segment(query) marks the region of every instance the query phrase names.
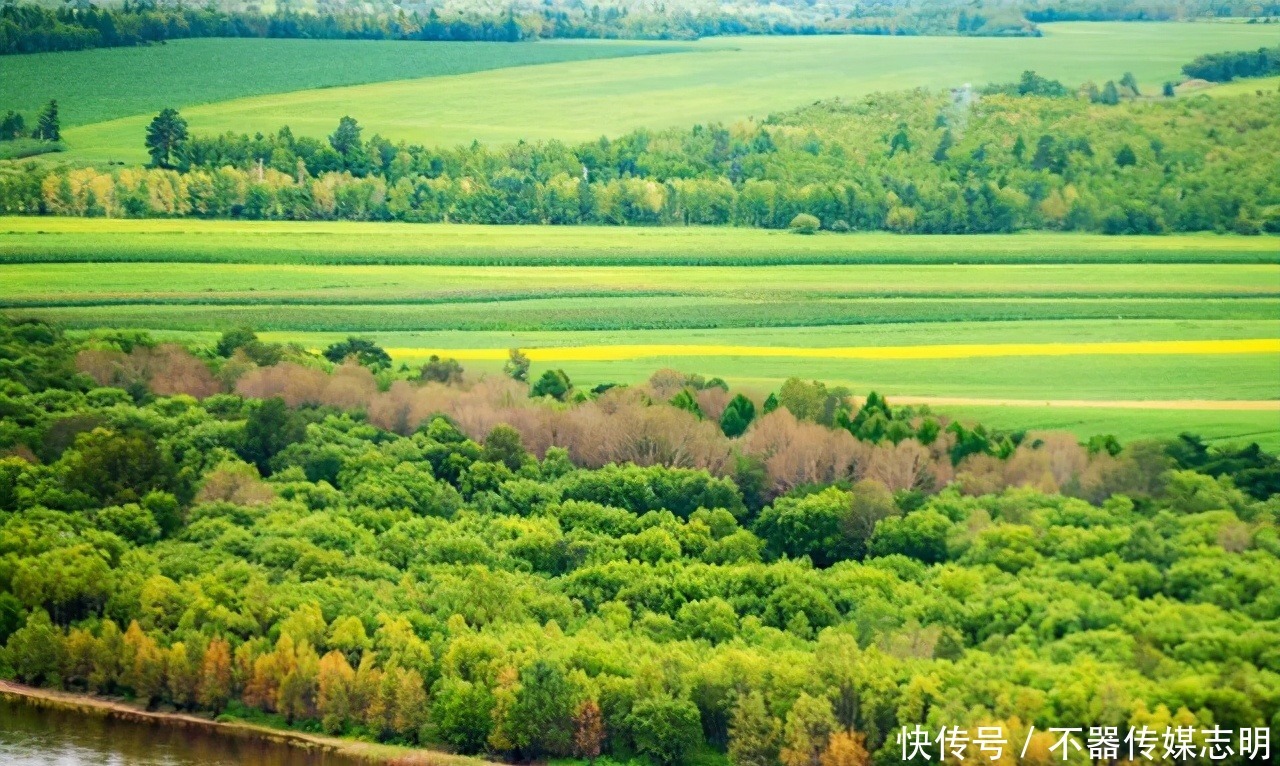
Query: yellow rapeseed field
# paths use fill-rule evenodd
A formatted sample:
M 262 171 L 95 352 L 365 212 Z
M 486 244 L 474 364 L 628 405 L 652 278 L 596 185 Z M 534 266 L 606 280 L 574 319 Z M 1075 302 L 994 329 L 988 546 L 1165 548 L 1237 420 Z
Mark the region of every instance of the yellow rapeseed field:
M 1025 356 L 1134 355 L 1280 354 L 1280 338 L 1225 340 L 1047 343 L 977 344 L 841 347 L 805 347 L 679 344 L 619 345 L 598 345 L 528 348 L 523 351 L 533 362 L 619 361 L 655 357 L 693 357 L 726 356 L 812 358 L 875 360 L 917 360 Z M 493 361 L 505 359 L 508 350 L 495 348 L 445 349 L 392 348 L 387 350 L 394 358 L 419 358 L 434 354 L 466 361 Z

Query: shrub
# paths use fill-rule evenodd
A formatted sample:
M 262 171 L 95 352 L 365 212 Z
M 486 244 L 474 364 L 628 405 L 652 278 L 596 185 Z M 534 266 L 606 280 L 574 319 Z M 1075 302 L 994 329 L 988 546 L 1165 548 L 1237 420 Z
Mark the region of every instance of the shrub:
M 789 228 L 794 232 L 800 234 L 813 234 L 817 232 L 821 225 L 820 220 L 816 217 L 812 215 L 804 213 L 799 213 L 790 221 Z

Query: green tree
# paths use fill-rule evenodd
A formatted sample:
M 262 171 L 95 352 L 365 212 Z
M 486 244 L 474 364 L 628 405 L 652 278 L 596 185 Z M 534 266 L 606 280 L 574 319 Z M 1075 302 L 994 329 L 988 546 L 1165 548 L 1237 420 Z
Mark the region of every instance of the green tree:
M 891 137 L 889 156 L 895 156 L 900 152 L 909 153 L 912 147 L 910 139 L 907 132 L 907 127 L 906 123 L 900 123 L 897 132 Z
M 11 635 L 25 624 L 25 615 L 22 602 L 8 591 L 0 592 L 0 645 L 6 643 Z
M 808 555 L 817 566 L 828 566 L 840 560 L 852 557 L 853 551 L 843 536 L 840 523 L 849 514 L 850 495 L 838 488 L 833 487 L 802 497 L 780 497 L 760 514 L 754 529 L 774 553 L 796 557 Z
M 1026 151 L 1026 142 L 1022 135 L 1019 134 L 1016 138 L 1015 142 L 1012 148 L 1012 154 L 1016 162 L 1020 163 L 1024 160 Z
M 305 423 L 288 406 L 282 398 L 274 397 L 262 401 L 250 411 L 237 453 L 245 460 L 257 466 L 263 476 L 270 474 L 270 460 L 286 447 L 302 440 L 305 435 Z
M 721 416 L 720 425 L 724 434 L 731 438 L 739 436 L 746 431 L 756 415 L 755 405 L 749 398 L 739 393 L 727 404 Z
M 1100 97 L 1099 102 L 1106 105 L 1117 105 L 1120 100 L 1120 95 L 1115 81 L 1108 80 L 1104 86 Z
M 884 485 L 874 480 L 865 479 L 855 483 L 850 490 L 850 501 L 847 512 L 840 520 L 841 533 L 847 547 L 853 557 L 860 558 L 865 555 L 867 541 L 871 538 L 876 526 L 881 520 L 900 515 L 892 494 Z
M 256 334 L 250 327 L 242 327 L 223 331 L 214 349 L 218 355 L 225 358 L 231 357 L 237 350 L 257 342 L 258 338 Z
M 361 134 L 362 130 L 357 121 L 349 116 L 343 116 L 340 120 L 335 132 L 329 136 L 329 144 L 337 153 L 345 157 L 349 156 L 362 148 Z
M 101 509 L 97 514 L 97 522 L 102 527 L 137 545 L 142 545 L 158 539 L 160 535 L 160 529 L 150 511 L 133 502 L 120 506 L 111 506 Z
M 683 388 L 678 392 L 669 400 L 669 404 L 677 408 L 691 413 L 701 419 L 703 415 L 701 408 L 694 394 L 687 388 Z
M 827 747 L 828 738 L 838 727 L 830 702 L 825 696 L 814 697 L 802 692 L 788 713 L 783 733 L 783 745 L 779 757 L 784 766 L 819 766 L 821 754 Z
M 346 340 L 332 344 L 324 350 L 323 355 L 328 361 L 337 364 L 341 363 L 350 358 L 354 358 L 358 364 L 377 370 L 385 369 L 390 366 L 392 360 L 385 350 L 371 340 L 349 336 Z
M 1138 82 L 1132 72 L 1125 72 L 1120 82 L 1120 86 L 1127 88 L 1135 96 L 1140 96 L 1141 94 Z
M 563 370 L 557 369 L 553 370 L 546 370 L 533 385 L 529 395 L 534 398 L 549 396 L 556 400 L 563 401 L 572 389 L 572 385 L 568 376 Z
M 61 141 L 59 110 L 57 100 L 50 100 L 39 115 L 35 132 L 35 137 L 48 141 Z
M 815 422 L 825 425 L 832 425 L 836 420 L 838 415 L 845 407 L 845 401 L 849 391 L 840 387 L 828 389 L 826 385 L 819 381 L 806 382 L 798 378 L 793 377 L 786 380 L 777 393 L 777 402 L 788 409 L 797 419 Z
M 519 382 L 527 382 L 530 365 L 530 358 L 517 348 L 511 348 L 508 353 L 508 359 L 504 364 L 504 373 L 513 379 Z
M 767 711 L 763 697 L 759 691 L 751 691 L 740 695 L 733 711 L 729 726 L 728 757 L 733 766 L 771 766 L 777 762 L 780 748 L 781 723 Z
M 57 674 L 62 662 L 63 639 L 61 633 L 52 623 L 47 613 L 38 609 L 27 619 L 25 624 L 10 636 L 5 651 L 5 659 L 17 678 L 24 683 L 39 685 L 57 681 Z
M 450 358 L 443 359 L 436 355 L 432 355 L 422 368 L 420 372 L 420 380 L 450 385 L 458 385 L 463 381 L 464 369 L 456 359 Z
M 74 447 L 66 452 L 58 462 L 65 475 L 64 484 L 68 490 L 81 492 L 103 504 L 135 503 L 152 490 L 169 488 L 175 480 L 175 468 L 170 457 L 162 450 L 151 435 L 143 432 L 117 433 L 101 427 L 77 436 Z
M 482 459 L 489 462 L 501 463 L 512 471 L 517 471 L 523 464 L 527 457 L 527 453 L 524 449 L 520 432 L 506 424 L 499 424 L 493 428 L 485 439 Z
M 0 141 L 10 141 L 23 136 L 26 129 L 24 116 L 11 110 L 5 114 L 3 120 L 0 120 Z
M 684 763 L 702 740 L 702 730 L 701 717 L 697 706 L 687 699 L 676 699 L 666 694 L 642 700 L 636 703 L 627 719 L 627 725 L 638 752 L 661 766 L 676 766 Z
M 519 686 L 507 715 L 508 732 L 512 743 L 523 759 L 534 759 L 549 756 L 565 756 L 571 754 L 573 741 L 574 691 L 564 671 L 560 667 L 539 658 L 519 672 Z
M 954 136 L 949 128 L 943 132 L 933 156 L 934 162 L 939 163 L 946 161 L 949 155 L 949 152 L 954 145 Z
M 174 108 L 165 108 L 152 120 L 147 129 L 145 145 L 150 156 L 152 167 L 171 168 L 176 165 L 189 138 L 187 121 Z
M 431 717 L 440 740 L 464 753 L 479 753 L 485 746 L 493 727 L 492 711 L 494 706 L 494 697 L 483 684 L 450 677 L 440 679 L 434 690 Z
M 366 632 L 363 622 L 354 615 L 346 615 L 335 618 L 330 627 L 326 643 L 331 648 L 341 652 L 351 665 L 358 665 L 364 652 L 368 650 L 372 644 Z
M 868 550 L 871 555 L 880 556 L 899 554 L 930 564 L 945 562 L 948 556 L 947 542 L 953 528 L 951 520 L 939 512 L 931 510 L 921 510 L 902 517 L 886 516 L 875 524 L 874 531 L 868 543 Z

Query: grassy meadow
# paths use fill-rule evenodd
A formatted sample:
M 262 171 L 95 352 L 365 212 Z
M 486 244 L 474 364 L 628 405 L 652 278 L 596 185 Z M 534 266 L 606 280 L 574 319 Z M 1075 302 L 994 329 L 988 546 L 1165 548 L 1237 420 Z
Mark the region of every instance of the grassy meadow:
M 203 88 L 148 82 L 122 86 L 123 92 L 146 91 L 146 109 L 66 130 L 69 160 L 92 163 L 145 160 L 141 138 L 157 104 L 180 107 L 195 133 L 274 131 L 286 123 L 299 135 L 327 136 L 344 113 L 357 117 L 372 135 L 431 145 L 547 139 L 584 141 L 641 127 L 653 128 L 760 117 L 817 100 L 916 87 L 942 88 L 1014 79 L 1026 68 L 1069 82 L 1117 80 L 1130 71 L 1147 91 L 1157 94 L 1163 81 L 1179 79 L 1180 66 L 1201 53 L 1258 47 L 1280 42 L 1280 27 L 1202 23 L 1061 23 L 1045 25 L 1043 38 L 889 37 L 843 36 L 713 38 L 669 48 L 672 52 L 651 56 L 606 58 L 580 53 L 590 60 L 495 68 L 464 74 L 424 76 L 407 66 L 399 76 L 367 74 L 365 84 L 287 90 L 283 85 L 257 87 L 253 69 L 229 71 L 223 59 L 184 61 L 202 74 L 227 72 L 226 79 L 242 79 L 240 98 L 207 94 Z M 90 54 L 82 64 L 71 58 L 51 59 L 39 78 L 49 83 L 40 99 L 58 95 L 63 83 L 81 79 L 94 63 Z M 406 46 L 453 46 L 457 43 L 379 43 Z M 547 42 L 509 45 L 541 48 Z M 560 56 L 558 47 L 546 60 Z

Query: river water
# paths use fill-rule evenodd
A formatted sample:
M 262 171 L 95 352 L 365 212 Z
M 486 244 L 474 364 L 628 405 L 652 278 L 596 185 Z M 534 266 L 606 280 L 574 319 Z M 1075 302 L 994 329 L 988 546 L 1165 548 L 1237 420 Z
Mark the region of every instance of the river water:
M 0 697 L 0 764 L 7 766 L 368 766 L 368 762 L 243 736 L 225 735 L 155 723 L 132 722 L 49 709 Z

